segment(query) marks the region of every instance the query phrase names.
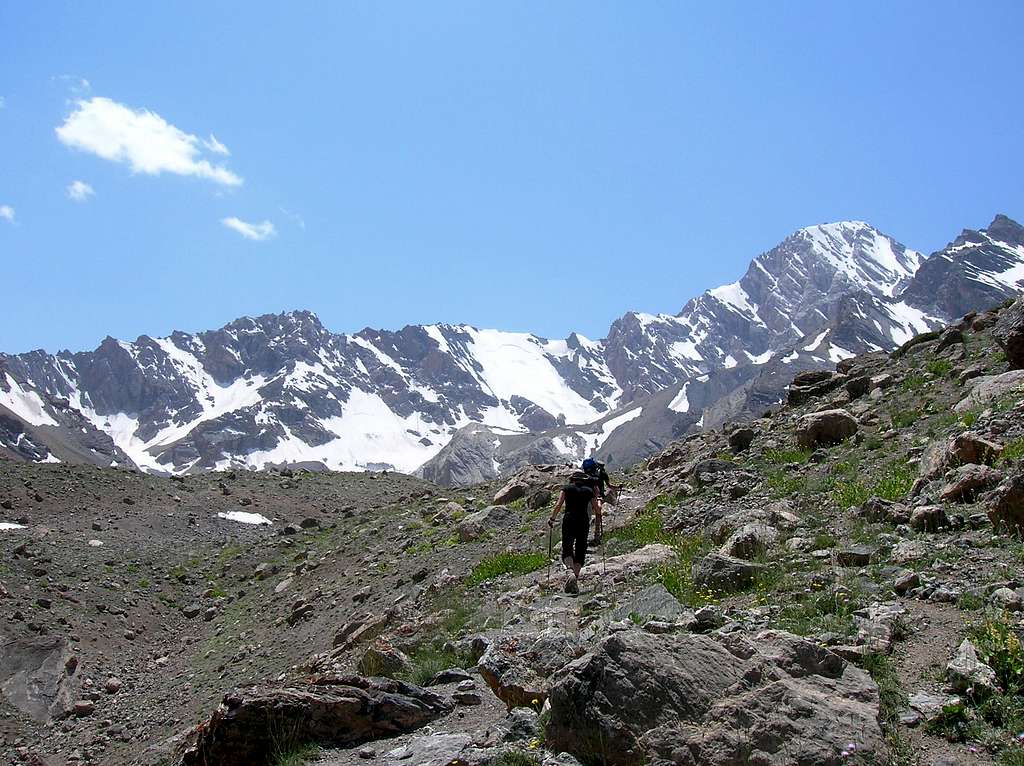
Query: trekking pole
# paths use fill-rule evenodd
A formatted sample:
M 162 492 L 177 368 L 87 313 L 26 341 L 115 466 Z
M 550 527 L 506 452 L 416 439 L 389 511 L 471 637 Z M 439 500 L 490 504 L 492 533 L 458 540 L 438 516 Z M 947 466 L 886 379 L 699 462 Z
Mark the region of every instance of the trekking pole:
M 553 527 L 549 522 L 549 536 L 548 557 L 547 580 L 547 587 L 550 592 L 551 587 L 550 582 L 550 576 L 552 561 L 553 531 Z

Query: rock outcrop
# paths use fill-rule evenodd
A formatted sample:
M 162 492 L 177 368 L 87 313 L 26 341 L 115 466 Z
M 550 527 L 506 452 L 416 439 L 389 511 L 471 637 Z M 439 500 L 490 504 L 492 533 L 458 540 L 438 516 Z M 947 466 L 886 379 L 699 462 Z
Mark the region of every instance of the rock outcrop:
M 838 766 L 846 761 L 842 753 L 852 741 L 863 758 L 882 753 L 883 741 L 878 722 L 878 690 L 868 675 L 828 650 L 791 634 L 767 631 L 750 639 L 731 635 L 653 635 L 638 631 L 621 631 L 603 640 L 594 650 L 557 673 L 550 694 L 551 716 L 546 739 L 551 748 L 568 751 L 582 760 L 596 759 L 610 766 L 629 766 L 646 761 L 687 766 L 730 766 L 741 763 L 800 763 Z

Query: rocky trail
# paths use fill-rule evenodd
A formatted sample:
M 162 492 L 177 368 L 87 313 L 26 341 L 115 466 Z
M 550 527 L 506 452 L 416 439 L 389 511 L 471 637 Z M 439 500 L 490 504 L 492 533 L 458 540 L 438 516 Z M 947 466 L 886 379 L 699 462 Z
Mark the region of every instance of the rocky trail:
M 1019 301 L 914 339 L 891 355 L 877 352 L 796 376 L 784 406 L 755 420 L 688 437 L 627 472 L 628 492 L 607 512 L 604 542 L 591 550 L 578 596 L 563 593 L 564 573 L 549 556 L 546 520 L 570 466 L 529 466 L 509 479 L 452 491 L 400 474 L 336 474 L 301 471 L 227 472 L 172 478 L 84 466 L 0 463 L 0 757 L 9 764 L 333 765 L 555 766 L 851 764 L 1021 764 L 1024 760 L 1024 542 L 1024 361 L 1020 357 L 1023 305 Z

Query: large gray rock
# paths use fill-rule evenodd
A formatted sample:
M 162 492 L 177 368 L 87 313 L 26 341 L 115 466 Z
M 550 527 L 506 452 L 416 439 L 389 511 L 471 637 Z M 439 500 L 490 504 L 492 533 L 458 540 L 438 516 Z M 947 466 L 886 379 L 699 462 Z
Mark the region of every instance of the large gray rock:
M 666 621 L 670 621 L 686 611 L 677 599 L 661 583 L 655 583 L 645 588 L 631 597 L 613 612 L 613 619 L 618 620 L 628 619 L 632 616 L 637 616 L 643 621 L 652 619 Z
M 8 641 L 0 637 L 0 692 L 8 703 L 40 723 L 65 716 L 73 709 L 78 687 L 77 661 L 73 656 L 66 640 L 57 636 L 41 636 L 25 639 Z
M 477 666 L 481 675 L 493 692 L 510 710 L 515 707 L 528 707 L 539 710 L 548 697 L 548 680 L 530 665 L 525 656 L 526 649 L 536 638 L 532 636 L 516 636 L 506 635 L 499 637 L 492 642 L 480 659 Z
M 547 746 L 571 753 L 584 762 L 597 759 L 609 766 L 629 766 L 647 761 L 692 766 L 735 766 L 739 764 L 817 764 L 829 766 L 845 763 L 841 753 L 850 741 L 867 760 L 882 755 L 884 746 L 878 719 L 878 690 L 868 675 L 821 646 L 791 634 L 768 631 L 753 637 L 686 634 L 653 635 L 638 631 L 621 631 L 603 640 L 594 650 L 556 674 L 551 690 L 551 715 L 547 730 Z
M 493 505 L 466 516 L 458 525 L 457 529 L 461 542 L 467 542 L 477 540 L 483 537 L 486 533 L 508 528 L 513 525 L 518 518 L 517 514 L 507 506 L 499 505 Z
M 993 337 L 1005 353 L 1009 364 L 1012 369 L 1019 369 L 1024 368 L 1024 298 L 1018 298 L 1016 302 L 1008 308 L 1001 312 L 1000 317 L 991 331 Z
M 979 659 L 976 648 L 969 639 L 965 639 L 959 647 L 955 656 L 946 666 L 946 677 L 950 686 L 954 691 L 962 693 L 969 693 L 973 696 L 979 697 L 998 690 L 998 681 L 994 670 Z
M 987 466 L 970 464 L 962 466 L 956 470 L 950 480 L 943 488 L 940 493 L 941 500 L 960 502 L 974 502 L 983 491 L 993 488 L 1001 482 L 1004 477 L 1002 472 Z
M 778 531 L 769 525 L 761 523 L 748 523 L 735 531 L 723 545 L 719 552 L 728 556 L 750 560 L 765 552 L 777 544 L 779 537 Z
M 858 429 L 858 424 L 855 418 L 848 412 L 842 409 L 832 409 L 809 414 L 801 417 L 797 422 L 796 431 L 796 437 L 798 445 L 805 448 L 812 448 L 817 446 L 837 444 L 854 435 Z
M 1024 537 L 1024 471 L 1019 468 L 1007 478 L 994 490 L 986 496 L 985 501 L 988 515 L 995 528 L 1005 530 Z
M 305 684 L 286 683 L 244 686 L 229 692 L 212 716 L 189 735 L 181 753 L 182 766 L 203 766 L 216 763 L 220 766 L 246 766 L 269 762 L 277 732 L 287 731 L 296 745 L 309 742 L 338 746 L 351 745 L 416 729 L 449 712 L 454 705 L 442 696 L 407 683 L 377 678 L 369 679 L 356 676 L 324 676 Z
M 979 377 L 968 383 L 971 387 L 968 394 L 953 407 L 955 411 L 960 414 L 974 410 L 980 410 L 1009 393 L 1019 391 L 1024 387 L 1024 370 L 1017 369 L 999 375 Z
M 740 591 L 752 585 L 757 575 L 764 570 L 763 566 L 738 558 L 717 553 L 710 553 L 693 566 L 693 581 L 697 588 L 706 589 L 718 594 L 725 594 Z

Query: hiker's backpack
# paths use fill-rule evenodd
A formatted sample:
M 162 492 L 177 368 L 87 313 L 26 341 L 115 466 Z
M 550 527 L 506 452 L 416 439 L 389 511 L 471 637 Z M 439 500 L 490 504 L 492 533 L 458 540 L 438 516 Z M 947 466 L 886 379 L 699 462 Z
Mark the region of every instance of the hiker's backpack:
M 596 473 L 598 469 L 598 465 L 597 461 L 592 458 L 586 458 L 582 463 L 582 468 L 585 473 L 592 475 Z

